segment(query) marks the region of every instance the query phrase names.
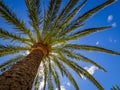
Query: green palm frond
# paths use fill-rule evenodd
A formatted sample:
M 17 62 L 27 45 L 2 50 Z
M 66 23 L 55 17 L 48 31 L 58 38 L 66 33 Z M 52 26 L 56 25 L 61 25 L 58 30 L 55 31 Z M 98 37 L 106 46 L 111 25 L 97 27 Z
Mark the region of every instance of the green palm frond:
M 18 53 L 22 51 L 31 50 L 29 48 L 17 46 L 8 46 L 0 45 L 0 57 L 1 57 L 12 54 Z
M 48 83 L 48 90 L 54 90 L 54 87 L 52 79 L 52 68 L 50 58 L 48 58 L 49 66 L 48 77 L 48 81 L 47 79 Z
M 28 45 L 32 45 L 30 44 L 31 42 L 32 41 L 26 38 L 24 38 L 19 35 L 19 36 L 15 34 L 8 32 L 8 30 L 4 30 L 3 28 L 0 28 L 0 38 L 4 39 L 4 40 L 17 41 L 21 43 L 24 43 Z
M 102 67 L 96 63 L 92 60 L 78 53 L 76 53 L 71 50 L 69 51 L 70 50 L 61 49 L 59 49 L 63 51 L 62 52 L 70 58 L 73 59 L 80 61 L 86 62 L 91 64 L 95 66 L 101 70 L 105 72 L 107 71 Z
M 69 12 L 72 12 L 72 10 L 76 5 L 79 1 L 80 0 L 69 0 L 66 6 L 68 6 L 64 8 L 64 12 L 62 18 L 62 20 L 60 21 L 62 21 L 68 16 Z
M 43 15 L 44 13 L 43 20 L 43 25 L 42 29 L 43 27 L 42 33 L 42 37 L 41 38 L 43 39 L 48 31 L 47 26 L 48 25 L 47 22 L 48 22 L 47 15 L 47 11 L 44 3 L 43 7 L 44 5 Z
M 39 29 L 40 20 L 39 16 L 41 11 L 40 8 L 40 0 L 25 0 L 28 11 L 28 15 L 30 19 L 30 25 L 32 26 L 35 31 L 36 36 L 36 40 L 39 41 L 41 37 L 40 36 L 40 27 Z
M 45 83 L 44 82 L 44 76 L 43 78 L 44 73 L 42 69 L 40 68 L 43 68 L 43 63 L 42 61 L 42 65 L 39 66 L 38 71 L 35 78 L 33 83 L 33 87 L 32 90 L 38 90 L 40 86 L 41 87 L 42 87 L 42 83 L 41 82 Z
M 96 85 L 97 88 L 101 90 L 104 90 L 102 86 L 97 82 L 93 76 L 89 74 L 86 70 L 81 67 L 76 63 L 70 60 L 69 60 L 66 58 L 61 54 L 62 55 L 61 58 L 62 56 L 61 60 L 72 69 L 75 68 L 74 72 L 75 70 L 79 72 L 79 76 L 81 74 L 82 75 L 89 79 L 94 85 Z
M 87 1 L 88 0 L 85 0 L 85 1 L 72 11 L 62 23 L 63 24 L 59 25 L 57 32 L 59 33 L 56 34 L 55 32 L 53 35 L 55 38 L 55 34 L 57 36 L 58 35 L 60 35 L 58 34 L 62 31 L 60 30 L 64 30 L 62 29 L 64 28 L 67 26 L 68 22 L 70 22 L 72 18 L 73 20 L 73 18 L 76 14 L 82 7 Z
M 23 56 L 24 55 L 21 55 L 17 56 L 8 60 L 5 60 L 7 61 L 1 64 L 0 65 L 0 71 L 3 72 L 7 70 L 8 69 L 17 62 L 21 60 Z
M 79 88 L 75 80 L 71 74 L 65 66 L 66 65 L 62 65 L 64 64 L 62 63 L 60 58 L 59 57 L 56 61 L 58 65 L 59 63 L 59 66 L 57 65 L 60 70 L 61 68 L 61 70 L 64 76 L 65 75 L 67 77 L 76 89 L 77 90 L 79 90 Z M 78 72 L 73 68 L 72 69 L 76 71 L 74 72 Z
M 60 85 L 60 79 L 58 74 L 56 70 L 53 71 L 52 69 L 52 75 L 55 83 L 58 88 L 58 90 L 61 90 Z
M 51 0 L 49 1 L 49 7 L 48 7 L 48 11 L 44 10 L 44 30 L 43 30 L 43 36 L 45 36 L 45 34 L 47 35 L 50 32 L 50 28 L 52 27 L 53 21 L 55 21 L 56 18 L 57 18 L 57 12 L 58 12 L 61 4 L 62 0 Z M 47 34 L 46 33 L 47 33 Z
M 107 53 L 116 55 L 120 55 L 120 53 L 115 51 L 106 49 L 101 47 L 95 46 L 84 45 L 72 44 L 67 44 L 69 45 L 65 45 L 64 48 L 76 49 L 77 51 L 77 49 L 89 51 L 95 51 Z
M 61 65 L 61 64 L 58 59 L 53 56 L 54 59 L 53 60 L 56 65 L 58 68 L 62 76 L 64 75 Z
M 96 32 L 102 31 L 113 27 L 111 26 L 103 26 L 105 27 L 92 28 L 85 29 L 81 31 L 79 31 L 69 36 L 74 39 L 74 38 L 77 39 L 88 35 Z
M 70 26 L 66 26 L 63 30 L 64 31 L 60 32 L 59 37 L 64 37 L 68 34 L 81 27 L 85 25 L 83 24 L 77 24 L 79 25 L 75 25 L 68 27 Z
M 59 11 L 61 4 L 63 0 L 54 0 L 55 2 L 53 13 L 51 19 L 52 20 L 54 21 L 57 17 L 57 15 Z
M 120 88 L 117 84 L 116 86 L 114 86 L 109 90 L 120 90 Z
M 78 85 L 72 75 L 67 69 L 66 67 L 62 65 L 62 66 L 64 73 L 66 76 L 70 81 L 76 89 L 76 90 L 80 90 Z
M 34 82 L 33 86 L 34 84 L 34 90 L 38 90 L 40 88 L 38 86 L 39 82 L 39 78 L 40 78 L 37 72 Z
M 53 12 L 55 8 L 55 4 L 56 6 L 55 2 L 56 4 L 56 0 L 51 0 L 49 1 L 48 12 L 44 6 L 44 30 L 42 32 L 42 36 L 44 39 L 45 35 L 48 35 L 45 33 L 49 33 L 49 28 L 50 30 L 49 26 L 50 28 L 51 20 L 52 20 L 51 17 L 53 16 Z
M 18 28 L 15 30 L 18 30 L 23 33 L 29 36 L 32 41 L 33 41 L 32 35 L 29 29 L 27 28 L 26 27 L 23 21 L 19 20 L 14 12 L 11 11 L 3 2 L 4 1 L 0 1 L 0 16 L 4 17 L 2 18 L 4 19 L 9 23 L 13 25 L 14 26 L 16 27 L 14 28 Z
M 61 19 L 65 13 L 65 12 L 69 10 L 69 7 L 74 6 L 70 4 L 73 4 L 71 3 L 72 1 L 70 0 L 69 2 L 64 8 L 56 19 L 51 27 L 49 34 L 45 37 L 44 42 L 45 43 L 50 40 L 47 39 L 51 38 L 54 33 L 55 30 L 59 23 L 60 23 Z M 79 1 L 80 0 L 76 0 L 74 1 L 73 2 Z M 74 4 L 76 3 L 72 3 Z
M 45 62 L 43 60 L 43 64 L 44 70 L 43 69 L 44 75 L 44 86 L 43 90 L 46 90 L 46 86 L 48 77 L 48 68 Z
M 84 22 L 84 21 L 97 12 L 107 6 L 115 1 L 116 0 L 107 0 L 107 1 L 96 7 L 86 12 L 81 16 L 79 17 L 70 24 L 74 23 L 72 24 L 80 23 Z
M 91 28 L 80 31 L 79 31 L 76 33 L 70 35 L 66 35 L 66 38 L 64 35 L 63 38 L 57 39 L 56 41 L 56 39 L 51 42 L 52 44 L 61 43 L 67 41 L 68 42 L 69 41 L 76 40 L 88 35 L 96 32 L 105 30 L 109 28 L 111 28 L 111 26 L 107 26 L 105 27 Z

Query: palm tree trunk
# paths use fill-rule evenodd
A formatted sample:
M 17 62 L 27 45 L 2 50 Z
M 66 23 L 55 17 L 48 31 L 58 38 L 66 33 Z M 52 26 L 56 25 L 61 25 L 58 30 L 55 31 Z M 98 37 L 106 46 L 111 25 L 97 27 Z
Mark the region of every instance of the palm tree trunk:
M 34 50 L 21 61 L 17 63 L 7 71 L 0 76 L 0 90 L 31 90 L 33 82 L 37 72 L 39 66 L 43 57 L 43 52 L 41 50 L 37 49 Z

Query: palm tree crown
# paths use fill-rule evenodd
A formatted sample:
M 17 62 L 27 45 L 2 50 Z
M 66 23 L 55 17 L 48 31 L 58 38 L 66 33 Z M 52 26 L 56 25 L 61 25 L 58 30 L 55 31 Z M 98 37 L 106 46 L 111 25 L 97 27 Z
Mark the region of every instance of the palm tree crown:
M 44 55 L 42 59 L 44 83 L 44 88 L 45 90 L 47 85 L 49 89 L 49 90 L 53 90 L 54 88 L 54 83 L 58 88 L 58 90 L 60 90 L 60 79 L 59 75 L 60 73 L 63 77 L 65 75 L 70 81 L 76 89 L 77 90 L 79 90 L 79 87 L 74 78 L 72 74 L 69 70 L 68 67 L 74 71 L 80 78 L 84 76 L 88 79 L 100 90 L 104 90 L 103 88 L 90 73 L 74 61 L 81 61 L 89 63 L 95 66 L 101 70 L 106 71 L 105 69 L 96 63 L 92 60 L 81 54 L 78 50 L 94 51 L 103 52 L 111 54 L 120 55 L 120 53 L 100 47 L 96 46 L 84 45 L 70 43 L 70 41 L 78 40 L 79 39 L 93 33 L 111 28 L 113 26 L 106 26 L 87 28 L 83 30 L 80 30 L 81 27 L 84 26 L 84 22 L 90 17 L 101 9 L 115 1 L 116 0 L 107 0 L 103 3 L 88 11 L 76 17 L 77 14 L 84 5 L 86 4 L 87 0 L 79 1 L 81 0 L 68 0 L 68 2 L 64 6 L 62 2 L 65 0 L 50 0 L 46 3 L 49 5 L 44 5 L 42 1 L 43 0 L 25 0 L 25 3 L 27 8 L 27 12 L 29 19 L 29 24 L 32 28 L 27 27 L 25 22 L 17 17 L 15 13 L 11 11 L 7 5 L 1 0 L 0 1 L 0 17 L 2 17 L 8 24 L 13 26 L 13 29 L 18 33 L 12 33 L 8 30 L 3 29 L 5 28 L 0 28 L 0 37 L 1 39 L 11 41 L 8 45 L 4 45 L 0 42 L 0 57 L 11 55 L 18 53 L 15 57 L 0 65 L 0 69 L 1 71 L 5 71 L 7 69 L 12 65 L 19 61 L 27 55 L 21 55 L 21 53 L 19 52 L 28 51 L 31 53 L 34 49 L 38 49 L 42 51 Z M 14 45 L 10 43 L 12 43 L 19 43 L 16 45 L 17 44 Z

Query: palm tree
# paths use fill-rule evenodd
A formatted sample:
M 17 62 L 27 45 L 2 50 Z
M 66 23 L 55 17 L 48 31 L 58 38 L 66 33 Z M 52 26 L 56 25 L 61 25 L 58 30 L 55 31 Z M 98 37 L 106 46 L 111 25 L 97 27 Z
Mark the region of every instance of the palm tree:
M 76 17 L 77 12 L 84 6 L 87 1 L 88 0 L 79 1 L 81 0 L 68 0 L 67 4 L 63 5 L 63 0 L 50 0 L 46 3 L 49 5 L 44 5 L 42 1 L 43 0 L 25 0 L 25 2 L 27 9 L 27 13 L 29 18 L 29 22 L 30 28 L 26 26 L 26 23 L 22 20 L 19 19 L 13 11 L 11 11 L 9 7 L 1 0 L 0 1 L 0 17 L 2 17 L 6 22 L 6 24 L 12 25 L 12 32 L 3 28 L 0 28 L 0 38 L 4 40 L 6 40 L 11 43 L 5 45 L 2 43 L 0 43 L 0 57 L 6 56 L 9 55 L 15 55 L 16 57 L 10 59 L 0 65 L 0 69 L 2 73 L 0 77 L 0 90 L 31 90 L 34 79 L 39 71 L 37 71 L 39 67 L 41 64 L 43 65 L 42 70 L 43 70 L 44 84 L 44 90 L 45 90 L 47 86 L 49 90 L 53 90 L 55 84 L 58 88 L 58 90 L 60 90 L 60 74 L 67 77 L 73 85 L 74 86 L 76 90 L 79 90 L 79 87 L 74 78 L 72 74 L 68 68 L 72 69 L 80 78 L 84 76 L 88 79 L 100 90 L 105 90 L 88 71 L 74 61 L 81 61 L 89 63 L 95 66 L 101 70 L 106 71 L 105 69 L 96 63 L 92 60 L 83 55 L 78 51 L 81 50 L 92 51 L 103 52 L 111 54 L 120 55 L 120 53 L 119 53 L 115 51 L 96 46 L 84 45 L 69 43 L 72 41 L 77 40 L 83 37 L 93 33 L 111 28 L 113 26 L 106 26 L 87 28 L 83 30 L 80 30 L 81 27 L 84 26 L 84 22 L 94 14 L 106 6 L 110 4 L 116 0 L 107 0 L 101 4 L 92 9 L 87 11 L 81 15 Z M 27 51 L 29 51 L 28 55 L 22 53 Z

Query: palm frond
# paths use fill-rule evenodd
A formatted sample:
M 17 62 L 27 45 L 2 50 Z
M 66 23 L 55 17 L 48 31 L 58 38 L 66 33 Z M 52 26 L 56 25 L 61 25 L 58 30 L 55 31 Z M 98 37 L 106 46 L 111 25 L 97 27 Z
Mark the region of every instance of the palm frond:
M 70 44 L 66 45 L 63 47 L 65 48 L 77 49 L 90 51 L 95 51 L 107 53 L 109 54 L 120 55 L 120 53 L 115 51 L 106 49 L 101 47 L 94 46 L 84 45 Z
M 40 68 L 43 68 L 43 62 L 40 63 L 42 64 L 40 64 L 35 78 L 33 83 L 32 90 L 37 90 L 42 88 L 42 83 L 44 83 L 44 75 L 43 77 L 44 74 L 43 69 Z
M 48 59 L 49 65 L 48 78 L 47 83 L 48 81 L 48 90 L 54 90 L 54 86 L 52 80 L 52 70 L 51 63 L 50 59 Z
M 42 34 L 41 33 L 42 37 L 41 37 L 43 40 L 46 35 L 48 31 L 47 26 L 48 25 L 47 22 L 48 22 L 47 15 L 47 11 L 45 5 L 44 3 L 44 9 L 43 14 L 44 12 L 43 21 L 43 25 L 42 29 L 43 27 Z
M 61 90 L 60 85 L 60 80 L 57 70 L 55 69 L 56 68 L 52 69 L 52 74 L 54 81 L 54 82 L 56 85 L 58 89 L 59 90 Z M 53 65 L 51 66 L 54 67 Z
M 67 78 L 71 81 L 73 85 L 76 89 L 77 90 L 79 90 L 79 88 L 75 80 L 71 74 L 62 62 L 62 61 L 59 57 L 58 62 L 60 63 L 62 71 L 63 71 L 64 75 L 66 75 Z M 78 72 L 76 71 L 77 69 L 72 68 L 74 71 L 75 69 L 76 74 Z M 79 74 L 79 76 L 80 76 L 80 75 Z
M 60 31 L 59 37 L 65 37 L 65 36 L 78 28 L 82 27 L 84 24 L 80 24 L 71 26 L 68 24 L 62 31 L 61 33 Z
M 120 88 L 117 84 L 116 86 L 114 86 L 109 90 L 120 90 Z
M 72 75 L 67 69 L 64 65 L 63 67 L 62 65 L 64 73 L 66 76 L 70 81 L 76 89 L 76 90 L 80 90 L 79 87 L 76 82 Z
M 73 59 L 80 61 L 86 62 L 91 64 L 95 66 L 101 70 L 105 72 L 107 71 L 102 67 L 96 63 L 92 60 L 78 53 L 76 53 L 71 50 L 70 51 L 68 50 L 64 50 L 66 49 L 62 50 L 64 49 L 59 49 L 63 51 L 62 52 L 70 58 Z
M 68 72 L 66 68 L 63 64 L 63 62 L 67 62 L 65 61 L 67 60 L 64 61 L 64 58 L 60 57 L 62 56 L 58 57 L 54 56 L 53 54 L 53 57 L 57 57 L 55 58 L 57 60 L 54 60 L 54 59 L 52 60 L 57 62 L 54 62 L 58 64 L 56 66 L 61 70 L 63 75 L 67 75 L 65 76 L 71 81 L 73 85 L 76 89 L 77 90 L 79 90 L 79 88 L 76 82 L 72 76 L 69 71 Z M 81 77 L 76 67 L 74 67 L 74 68 L 70 66 L 71 70 L 72 69 Z M 59 63 L 59 67 L 58 65 Z M 66 64 L 67 63 L 65 63 L 65 64 Z
M 40 0 L 25 0 L 26 5 L 28 10 L 28 15 L 30 19 L 30 26 L 31 24 L 35 32 L 36 36 L 36 40 L 39 41 L 41 37 L 40 34 L 40 30 L 39 26 L 40 22 L 39 18 L 41 10 L 40 7 Z
M 51 19 L 52 20 L 54 21 L 57 17 L 57 15 L 59 11 L 61 4 L 63 0 L 55 0 L 55 3 L 53 13 Z
M 39 85 L 39 78 L 40 78 L 38 73 L 37 73 L 33 84 L 34 86 L 33 85 L 34 89 L 31 90 L 38 90 L 39 88 L 38 83 Z
M 43 90 L 46 90 L 46 86 L 48 77 L 48 68 L 44 60 L 43 63 L 44 71 L 43 69 L 44 75 L 44 85 Z
M 73 35 L 74 39 L 76 36 L 76 39 L 80 38 L 86 36 L 88 36 L 90 34 L 101 31 L 111 28 L 113 27 L 111 26 L 106 26 L 102 27 L 92 28 L 90 28 L 83 30 L 77 32 L 69 36 L 72 37 Z M 79 38 L 77 38 L 77 37 L 78 37 Z
M 102 86 L 97 82 L 93 76 L 89 74 L 86 70 L 81 67 L 76 63 L 70 60 L 69 60 L 66 58 L 61 54 L 62 55 L 61 58 L 62 56 L 61 60 L 72 69 L 75 68 L 76 68 L 76 71 L 79 72 L 79 76 L 81 74 L 82 75 L 89 79 L 94 85 L 96 85 L 97 88 L 101 90 L 104 90 Z M 75 71 L 75 70 L 74 69 L 74 71 Z
M 19 35 L 19 36 L 12 33 L 8 32 L 8 30 L 4 30 L 3 28 L 0 28 L 0 38 L 4 39 L 4 40 L 17 41 L 21 43 L 24 43 L 28 45 L 32 45 L 30 44 L 31 42 L 32 41 L 26 38 L 24 38 Z
M 77 62 L 76 65 L 74 62 L 75 66 L 76 66 L 80 69 L 78 70 L 82 70 L 79 72 L 83 72 L 83 74 L 86 78 L 87 76 L 87 80 L 88 78 L 95 86 L 96 84 L 96 87 L 100 90 L 104 90 L 104 89 L 97 81 L 91 74 L 88 74 L 90 73 L 78 65 L 77 66 Z
M 0 71 L 3 72 L 7 70 L 8 69 L 17 62 L 21 60 L 23 57 L 23 55 L 18 55 L 20 56 L 17 56 L 8 60 L 5 60 L 7 61 L 1 64 L 0 65 Z
M 72 18 L 73 20 L 73 18 L 76 14 L 82 7 L 86 2 L 88 0 L 85 0 L 85 1 L 73 10 L 62 23 L 61 26 L 60 24 L 57 31 L 57 35 L 55 31 L 54 35 L 53 33 L 53 37 L 57 36 L 58 34 L 59 36 L 59 34 L 63 29 L 64 28 L 67 26 L 68 22 L 70 22 Z
M 23 21 L 19 20 L 14 12 L 11 11 L 8 7 L 9 6 L 7 6 L 2 2 L 4 1 L 0 1 L 0 16 L 4 18 L 3 19 L 7 20 L 6 21 L 14 26 L 16 26 L 14 27 L 18 29 L 15 29 L 25 34 L 26 35 L 28 35 L 31 40 L 34 41 L 32 37 L 32 34 L 28 28 L 27 29 Z
M 44 19 L 44 24 L 45 24 L 43 32 L 45 36 L 45 33 L 48 33 L 46 35 L 49 33 L 50 29 L 51 28 L 53 23 L 57 17 L 57 13 L 59 10 L 62 0 L 50 0 L 49 3 L 48 12 L 47 10 L 45 15 L 47 16 L 44 17 L 45 21 Z
M 51 43 L 53 44 L 64 42 L 68 41 L 67 42 L 69 41 L 76 40 L 88 35 L 96 32 L 105 30 L 109 28 L 111 28 L 111 26 L 105 26 L 105 27 L 91 28 L 86 29 L 81 31 L 79 31 L 76 33 L 70 35 L 66 35 L 66 37 L 61 38 L 57 40 L 55 39 L 56 40 Z
M 64 8 L 64 12 L 61 20 L 62 21 L 67 17 L 70 12 L 72 12 L 72 10 L 76 5 L 79 1 L 80 0 L 69 0 L 66 6 L 68 6 Z
M 61 64 L 57 58 L 53 56 L 52 55 L 53 59 L 52 59 L 60 71 L 60 72 L 63 77 L 64 74 L 62 69 Z
M 26 47 L 14 46 L 8 46 L 0 45 L 0 50 L 1 54 L 0 52 L 0 57 L 12 54 L 18 53 L 22 51 L 30 50 L 30 49 Z
M 81 16 L 77 18 L 77 19 L 72 22 L 72 24 L 82 23 L 83 22 L 91 16 L 100 10 L 114 2 L 116 0 L 107 0 L 107 1 L 92 9 L 86 12 Z
M 44 38 L 44 42 L 45 44 L 48 40 L 48 39 L 52 37 L 56 28 L 56 26 L 60 23 L 61 19 L 63 16 L 65 12 L 69 10 L 69 7 L 73 6 L 75 3 L 76 2 L 80 0 L 74 0 L 76 1 L 70 0 L 69 2 L 61 12 L 56 19 L 53 24 L 51 28 L 50 27 L 50 31 L 49 34 Z M 71 5 L 72 3 L 73 1 L 73 5 Z
M 49 0 L 48 12 L 46 9 L 46 7 L 44 7 L 44 30 L 42 32 L 43 36 L 41 37 L 45 37 L 49 31 L 51 23 L 52 18 L 51 20 L 51 18 L 53 14 L 53 12 L 55 8 L 54 8 L 56 1 L 57 0 Z

